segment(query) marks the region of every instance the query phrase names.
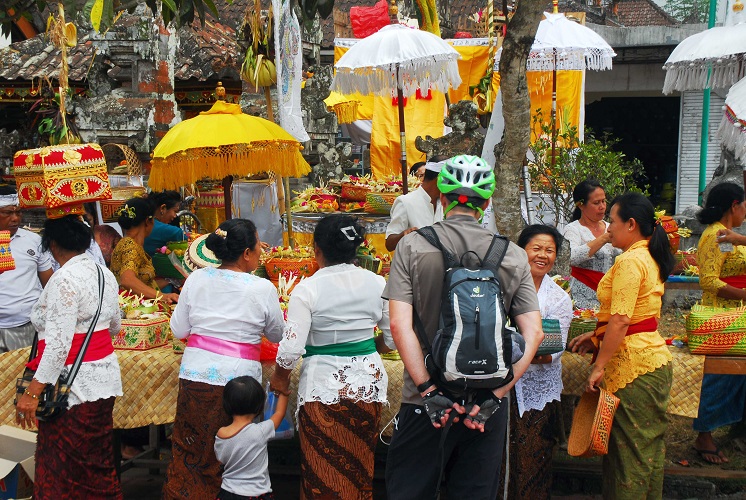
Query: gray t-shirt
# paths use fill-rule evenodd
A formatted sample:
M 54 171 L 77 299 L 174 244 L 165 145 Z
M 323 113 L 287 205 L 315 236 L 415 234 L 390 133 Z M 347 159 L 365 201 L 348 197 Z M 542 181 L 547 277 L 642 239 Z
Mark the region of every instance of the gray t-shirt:
M 431 342 L 438 327 L 443 279 L 445 274 L 442 253 L 422 236 L 414 232 L 401 239 L 396 249 L 387 285 L 383 293 L 384 298 L 412 304 L 422 321 Z M 530 272 L 527 255 L 524 250 L 510 242 L 498 273 L 502 287 L 505 310 L 512 317 L 539 310 L 537 294 Z M 492 243 L 493 233 L 481 227 L 473 216 L 457 214 L 433 225 L 442 245 L 460 257 L 468 251 L 473 251 L 482 259 Z M 402 403 L 421 404 L 422 400 L 406 369 L 402 391 Z M 473 254 L 467 254 L 463 264 L 472 264 L 476 259 Z
M 217 459 L 224 464 L 224 472 L 222 478 L 222 489 L 238 495 L 249 496 L 258 496 L 272 491 L 268 470 L 267 441 L 275 436 L 274 422 L 270 419 L 260 423 L 247 425 L 230 438 L 223 439 L 216 436 L 214 448 Z

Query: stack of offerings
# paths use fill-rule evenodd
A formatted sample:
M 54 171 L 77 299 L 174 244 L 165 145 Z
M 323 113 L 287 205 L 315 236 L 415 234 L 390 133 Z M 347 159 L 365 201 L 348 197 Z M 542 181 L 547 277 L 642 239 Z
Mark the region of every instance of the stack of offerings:
M 141 296 L 134 295 L 128 292 L 121 292 L 119 302 L 124 315 L 120 332 L 112 340 L 113 345 L 116 350 L 131 350 L 142 351 L 164 346 L 169 342 L 171 335 L 168 312 L 168 307 L 157 299 L 145 299 Z
M 14 157 L 14 166 L 20 207 L 25 208 L 46 207 L 48 218 L 59 218 L 72 214 L 82 215 L 84 211 L 84 203 L 110 199 L 112 194 L 108 178 L 107 166 L 101 147 L 97 144 L 70 144 L 18 151 Z

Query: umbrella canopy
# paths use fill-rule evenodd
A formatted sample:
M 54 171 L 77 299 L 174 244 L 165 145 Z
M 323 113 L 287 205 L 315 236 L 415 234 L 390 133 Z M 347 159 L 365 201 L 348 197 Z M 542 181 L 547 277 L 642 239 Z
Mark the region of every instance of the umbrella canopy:
M 673 50 L 663 67 L 666 72 L 663 91 L 667 95 L 674 91 L 701 90 L 708 88 L 727 88 L 746 75 L 746 65 L 743 58 L 746 53 L 746 22 L 737 25 L 714 27 L 686 38 Z
M 148 184 L 154 190 L 173 189 L 193 183 L 205 177 L 220 179 L 229 176 L 243 176 L 264 171 L 271 171 L 280 176 L 298 177 L 310 173 L 310 166 L 301 154 L 301 144 L 291 135 L 275 123 L 262 118 L 244 114 L 239 105 L 217 101 L 210 110 L 176 125 L 163 137 L 153 152 L 152 168 Z
M 725 112 L 718 129 L 718 134 L 724 144 L 727 148 L 735 151 L 736 158 L 742 162 L 746 163 L 746 77 L 734 85 L 729 91 L 725 101 Z
M 460 56 L 456 50 L 439 37 L 431 33 L 414 29 L 401 25 L 390 25 L 359 41 L 346 52 L 335 65 L 336 73 L 330 89 L 345 94 L 357 93 L 389 96 L 400 87 L 405 97 L 413 95 L 417 89 L 431 89 L 446 92 L 450 86 L 455 88 L 462 84 L 456 61 Z

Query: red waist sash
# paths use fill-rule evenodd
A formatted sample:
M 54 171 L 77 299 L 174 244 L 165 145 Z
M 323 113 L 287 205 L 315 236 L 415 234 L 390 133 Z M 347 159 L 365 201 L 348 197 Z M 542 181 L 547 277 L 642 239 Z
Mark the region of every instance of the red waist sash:
M 105 329 L 93 332 L 88 346 L 83 358 L 83 362 L 90 362 L 100 360 L 113 353 L 114 351 L 109 330 Z M 81 349 L 87 333 L 74 333 L 72 344 L 64 365 L 70 365 L 74 363 Z M 45 340 L 38 340 L 38 347 L 37 356 L 25 365 L 32 370 L 37 370 L 39 363 L 44 352 L 46 343 Z
M 735 275 L 737 276 L 721 277 L 719 279 L 727 284 L 737 288 L 744 289 L 746 288 L 746 275 Z
M 657 318 L 653 317 L 644 319 L 637 323 L 628 326 L 625 336 L 628 336 L 644 332 L 652 332 L 657 330 L 658 322 Z M 595 336 L 599 339 L 603 339 L 608 322 L 598 322 L 595 332 Z
M 603 277 L 605 273 L 593 270 L 583 268 L 575 266 L 571 266 L 571 276 L 573 277 L 588 287 L 596 291 L 600 281 Z

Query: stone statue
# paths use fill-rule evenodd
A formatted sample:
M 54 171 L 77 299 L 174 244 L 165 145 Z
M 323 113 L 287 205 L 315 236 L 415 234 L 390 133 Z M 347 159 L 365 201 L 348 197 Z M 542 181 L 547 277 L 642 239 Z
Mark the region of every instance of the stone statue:
M 703 199 L 706 200 L 709 193 L 712 188 L 717 185 L 724 182 L 729 182 L 734 183 L 742 187 L 744 186 L 744 166 L 736 159 L 734 151 L 730 150 L 721 145 L 721 157 L 719 165 L 713 174 L 712 180 L 708 184 L 705 189 L 703 195 Z
M 480 126 L 477 114 L 477 106 L 471 101 L 463 100 L 449 106 L 448 116 L 444 120 L 444 124 L 452 128 L 451 132 L 441 138 L 433 138 L 429 136 L 415 138 L 415 145 L 418 150 L 426 154 L 427 158 L 442 155 L 450 157 L 462 154 L 481 155 L 483 145 L 485 137 L 479 130 Z
M 354 163 L 352 157 L 352 144 L 347 142 L 342 142 L 335 145 L 323 142 L 317 144 L 317 149 L 319 156 L 319 163 L 313 166 L 313 173 L 317 187 L 321 183 L 326 183 L 333 179 L 342 179 L 345 169 L 353 167 Z

